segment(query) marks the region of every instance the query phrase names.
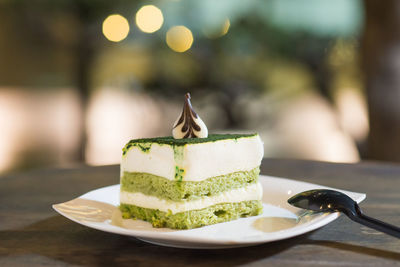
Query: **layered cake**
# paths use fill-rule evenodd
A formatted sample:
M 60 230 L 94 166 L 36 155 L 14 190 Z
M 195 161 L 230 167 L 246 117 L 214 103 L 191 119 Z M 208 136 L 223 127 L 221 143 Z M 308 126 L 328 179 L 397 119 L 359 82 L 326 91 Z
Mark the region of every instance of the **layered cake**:
M 262 212 L 262 188 L 258 180 L 259 168 L 263 154 L 263 145 L 258 134 L 208 134 L 206 127 L 197 114 L 192 109 L 189 95 L 187 93 L 182 113 L 175 123 L 173 129 L 173 136 L 132 140 L 124 147 L 121 165 L 121 178 L 120 207 L 124 218 L 131 218 L 144 220 L 150 222 L 155 227 L 166 227 L 178 229 L 188 229 L 233 220 L 238 218 L 257 215 Z

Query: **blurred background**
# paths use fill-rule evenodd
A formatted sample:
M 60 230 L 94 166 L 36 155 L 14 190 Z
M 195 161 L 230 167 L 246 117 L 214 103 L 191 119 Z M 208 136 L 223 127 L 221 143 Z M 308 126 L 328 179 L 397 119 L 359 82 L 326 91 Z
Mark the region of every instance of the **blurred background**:
M 380 5 L 378 1 L 278 0 L 220 0 L 98 1 L 76 0 L 20 1 L 4 0 L 0 2 L 0 173 L 52 166 L 66 167 L 84 163 L 95 165 L 119 163 L 122 147 L 129 139 L 170 135 L 173 123 L 180 113 L 185 93 L 191 92 L 193 106 L 212 132 L 259 132 L 265 144 L 265 156 L 308 159 L 336 162 L 356 162 L 362 159 L 400 161 L 400 84 L 399 1 L 386 1 Z

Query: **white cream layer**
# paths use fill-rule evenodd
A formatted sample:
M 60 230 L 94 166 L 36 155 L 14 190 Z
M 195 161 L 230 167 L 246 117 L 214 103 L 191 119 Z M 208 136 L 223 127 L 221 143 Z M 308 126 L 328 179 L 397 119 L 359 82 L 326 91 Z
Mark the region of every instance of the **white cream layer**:
M 183 177 L 183 181 L 201 181 L 208 178 L 235 172 L 240 171 L 249 171 L 259 166 L 263 157 L 263 144 L 259 136 L 240 138 L 236 140 L 232 139 L 196 144 L 188 144 L 183 147 L 183 155 L 180 157 L 174 157 L 174 150 L 172 146 L 166 145 L 152 144 L 149 152 L 144 152 L 138 147 L 132 146 L 122 158 L 121 165 L 121 175 L 124 171 L 133 172 L 141 172 L 148 173 L 163 177 L 171 180 L 175 180 L 175 166 L 185 170 Z
M 260 183 L 252 184 L 246 187 L 227 191 L 215 196 L 201 198 L 201 199 L 183 202 L 176 202 L 155 197 L 139 193 L 134 193 L 123 191 L 120 192 L 120 202 L 123 204 L 129 204 L 145 208 L 156 209 L 166 212 L 170 211 L 174 214 L 191 210 L 197 210 L 206 208 L 210 206 L 222 203 L 227 203 L 256 200 L 261 200 L 262 196 L 262 187 Z

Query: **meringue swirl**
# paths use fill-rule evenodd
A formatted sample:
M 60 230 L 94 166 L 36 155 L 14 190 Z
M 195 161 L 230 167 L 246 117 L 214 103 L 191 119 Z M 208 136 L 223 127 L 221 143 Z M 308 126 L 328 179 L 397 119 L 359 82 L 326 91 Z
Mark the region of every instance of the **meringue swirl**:
M 190 100 L 191 98 L 189 92 L 185 96 L 184 106 L 181 114 L 175 122 L 173 127 L 172 134 L 175 139 L 190 138 L 206 138 L 208 135 L 208 130 L 205 124 L 193 109 Z

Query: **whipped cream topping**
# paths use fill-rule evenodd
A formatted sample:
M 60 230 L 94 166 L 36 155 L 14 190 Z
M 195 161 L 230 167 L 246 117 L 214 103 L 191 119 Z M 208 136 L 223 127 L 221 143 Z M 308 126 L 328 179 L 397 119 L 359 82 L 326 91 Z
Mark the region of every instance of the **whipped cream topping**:
M 172 134 L 175 139 L 190 138 L 206 138 L 208 135 L 208 130 L 206 126 L 199 116 L 195 112 L 192 107 L 190 99 L 191 98 L 189 92 L 185 96 L 185 100 L 183 109 L 181 114 L 175 122 L 173 127 Z

